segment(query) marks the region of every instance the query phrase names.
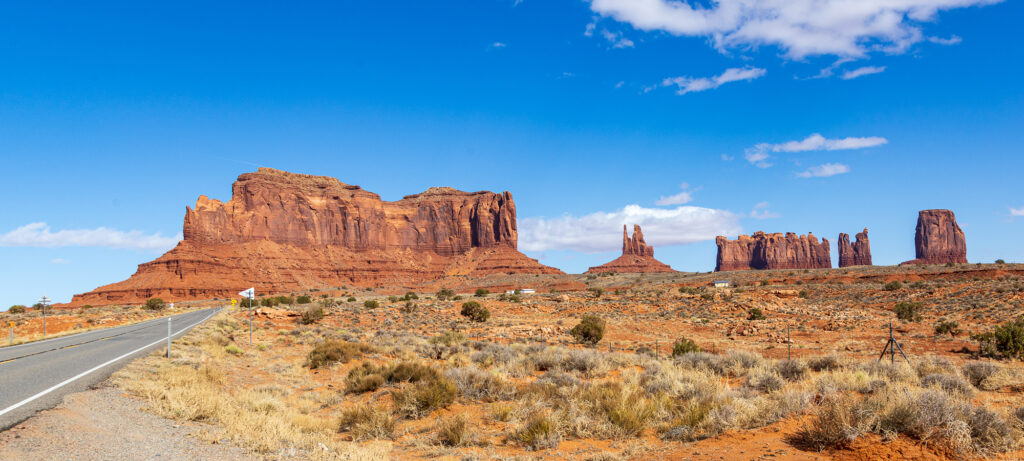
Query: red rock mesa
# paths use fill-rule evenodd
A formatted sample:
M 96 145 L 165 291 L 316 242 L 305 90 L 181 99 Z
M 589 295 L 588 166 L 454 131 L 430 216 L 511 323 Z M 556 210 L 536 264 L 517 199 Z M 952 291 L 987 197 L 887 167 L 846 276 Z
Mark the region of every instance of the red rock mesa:
M 828 240 L 823 238 L 820 244 L 816 237 L 809 233 L 805 237 L 789 232 L 785 234 L 777 233 L 768 234 L 759 231 L 752 236 L 740 235 L 737 240 L 729 240 L 723 236 L 716 237 L 718 252 L 715 271 L 723 271 L 757 269 L 796 269 L 831 268 L 830 247 Z
M 671 267 L 659 261 L 654 258 L 654 248 L 647 245 L 644 239 L 643 234 L 639 225 L 634 225 L 633 236 L 628 236 L 626 224 L 623 228 L 623 241 L 622 254 L 619 258 L 599 266 L 589 268 L 587 273 L 603 273 L 607 272 L 626 273 L 651 272 L 675 272 Z
M 233 185 L 232 199 L 226 203 L 200 196 L 194 209 L 186 207 L 182 240 L 175 248 L 151 262 L 142 264 L 131 278 L 73 297 L 72 305 L 140 302 L 154 296 L 170 301 L 235 296 L 238 291 L 254 285 L 259 293 L 279 293 L 315 288 L 417 283 L 450 275 L 478 275 L 498 273 L 553 274 L 561 271 L 541 264 L 517 251 L 516 209 L 510 193 L 466 192 L 440 186 L 395 202 L 383 202 L 378 195 L 329 177 L 295 174 L 261 167 L 257 172 L 241 175 Z
M 916 228 L 915 241 L 916 259 L 901 264 L 928 264 L 967 263 L 965 234 L 957 224 L 953 212 L 949 210 L 935 209 L 920 211 Z
M 867 265 L 872 265 L 872 260 L 868 235 L 868 230 L 866 227 L 863 232 L 857 233 L 855 242 L 851 244 L 849 235 L 845 233 L 840 233 L 838 240 L 839 268 L 845 267 Z

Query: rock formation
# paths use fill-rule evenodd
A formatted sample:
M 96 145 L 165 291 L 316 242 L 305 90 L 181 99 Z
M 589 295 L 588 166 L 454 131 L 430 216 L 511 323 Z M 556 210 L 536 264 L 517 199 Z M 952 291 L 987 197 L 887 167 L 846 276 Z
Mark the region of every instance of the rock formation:
M 776 233 L 768 234 L 759 231 L 752 236 L 740 235 L 737 240 L 729 240 L 723 236 L 716 237 L 718 252 L 715 271 L 723 271 L 757 269 L 794 269 L 831 268 L 829 241 L 823 238 L 821 244 L 816 237 L 809 233 L 805 236 L 798 236 L 793 233 Z
M 626 225 L 623 226 L 623 239 L 622 254 L 619 258 L 599 266 L 589 268 L 586 273 L 604 273 L 608 272 L 625 273 L 650 272 L 675 272 L 671 267 L 655 259 L 653 247 L 647 246 L 639 225 L 634 225 L 633 236 L 629 237 Z
M 901 264 L 930 264 L 967 263 L 965 234 L 957 224 L 953 212 L 949 210 L 935 209 L 920 211 L 916 228 L 915 243 L 916 259 Z
M 560 274 L 517 251 L 516 209 L 510 193 L 464 192 L 440 186 L 395 202 L 383 202 L 378 195 L 329 177 L 295 174 L 261 167 L 257 172 L 240 175 L 234 184 L 231 201 L 223 202 L 200 195 L 194 209 L 186 207 L 182 240 L 175 248 L 153 261 L 142 264 L 130 279 L 75 296 L 71 304 L 101 304 L 139 302 L 154 296 L 170 301 L 234 296 L 239 291 L 253 285 L 259 293 L 276 293 L 318 288 L 418 283 L 448 275 L 479 275 L 501 273 Z
M 866 227 L 863 232 L 856 234 L 855 238 L 855 242 L 851 244 L 849 235 L 845 233 L 840 233 L 838 240 L 839 268 L 853 266 L 872 265 L 872 260 L 868 235 L 868 230 Z

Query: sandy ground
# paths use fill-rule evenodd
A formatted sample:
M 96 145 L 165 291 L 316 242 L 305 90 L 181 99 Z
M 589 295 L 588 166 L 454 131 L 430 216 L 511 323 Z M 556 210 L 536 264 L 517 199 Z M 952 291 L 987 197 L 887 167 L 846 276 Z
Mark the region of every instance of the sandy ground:
M 98 389 L 68 395 L 59 406 L 43 412 L 0 434 L 0 460 L 104 460 L 140 459 L 205 460 L 243 460 L 254 459 L 246 450 L 226 443 L 214 445 L 197 440 L 192 434 L 207 429 L 206 425 L 197 423 L 180 424 L 142 411 L 143 403 L 138 399 L 126 396 L 119 390 L 105 386 Z

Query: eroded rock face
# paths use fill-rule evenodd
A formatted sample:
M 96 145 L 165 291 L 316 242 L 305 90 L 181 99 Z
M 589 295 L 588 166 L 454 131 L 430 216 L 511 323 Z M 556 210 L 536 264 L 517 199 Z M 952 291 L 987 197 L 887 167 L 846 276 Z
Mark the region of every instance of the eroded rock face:
M 723 271 L 757 269 L 798 269 L 831 268 L 830 247 L 828 240 L 824 239 L 819 243 L 818 239 L 810 233 L 805 236 L 799 236 L 790 232 L 785 234 L 775 233 L 756 232 L 753 236 L 741 235 L 735 240 L 729 240 L 723 236 L 716 237 L 718 252 L 716 263 L 716 271 Z
M 622 254 L 619 258 L 599 266 L 589 268 L 586 273 L 604 273 L 608 272 L 625 273 L 650 272 L 675 272 L 671 267 L 659 261 L 654 258 L 654 249 L 646 244 L 640 226 L 634 224 L 633 237 L 629 236 L 626 225 L 623 226 L 623 239 Z
M 150 263 L 143 263 L 131 278 L 75 297 L 71 304 L 136 303 L 155 296 L 169 300 L 204 299 L 230 296 L 252 285 L 261 293 L 275 293 L 317 288 L 415 283 L 451 275 L 478 275 L 498 273 L 562 273 L 517 252 L 516 209 L 510 193 L 464 192 L 449 188 L 436 188 L 392 202 L 382 201 L 378 195 L 329 177 L 295 174 L 261 167 L 257 172 L 241 175 L 233 186 L 232 200 L 224 203 L 201 195 L 194 209 L 186 207 L 183 231 L 184 239 L 175 248 Z
M 872 260 L 868 235 L 868 230 L 866 227 L 861 233 L 857 233 L 855 242 L 851 244 L 849 235 L 845 233 L 839 233 L 838 249 L 839 255 L 839 268 L 845 267 L 865 265 L 872 265 Z
M 916 228 L 915 243 L 916 259 L 901 264 L 930 264 L 967 263 L 965 234 L 957 224 L 953 212 L 949 210 L 935 209 L 920 211 Z

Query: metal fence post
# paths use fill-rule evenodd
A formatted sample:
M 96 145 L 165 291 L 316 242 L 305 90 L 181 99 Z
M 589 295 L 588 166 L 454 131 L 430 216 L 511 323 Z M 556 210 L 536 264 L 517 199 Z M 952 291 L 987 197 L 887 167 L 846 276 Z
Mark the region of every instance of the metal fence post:
M 171 353 L 171 345 L 172 325 L 172 321 L 171 317 L 168 317 L 167 322 L 168 333 L 167 336 L 167 349 L 166 356 L 169 360 Z

